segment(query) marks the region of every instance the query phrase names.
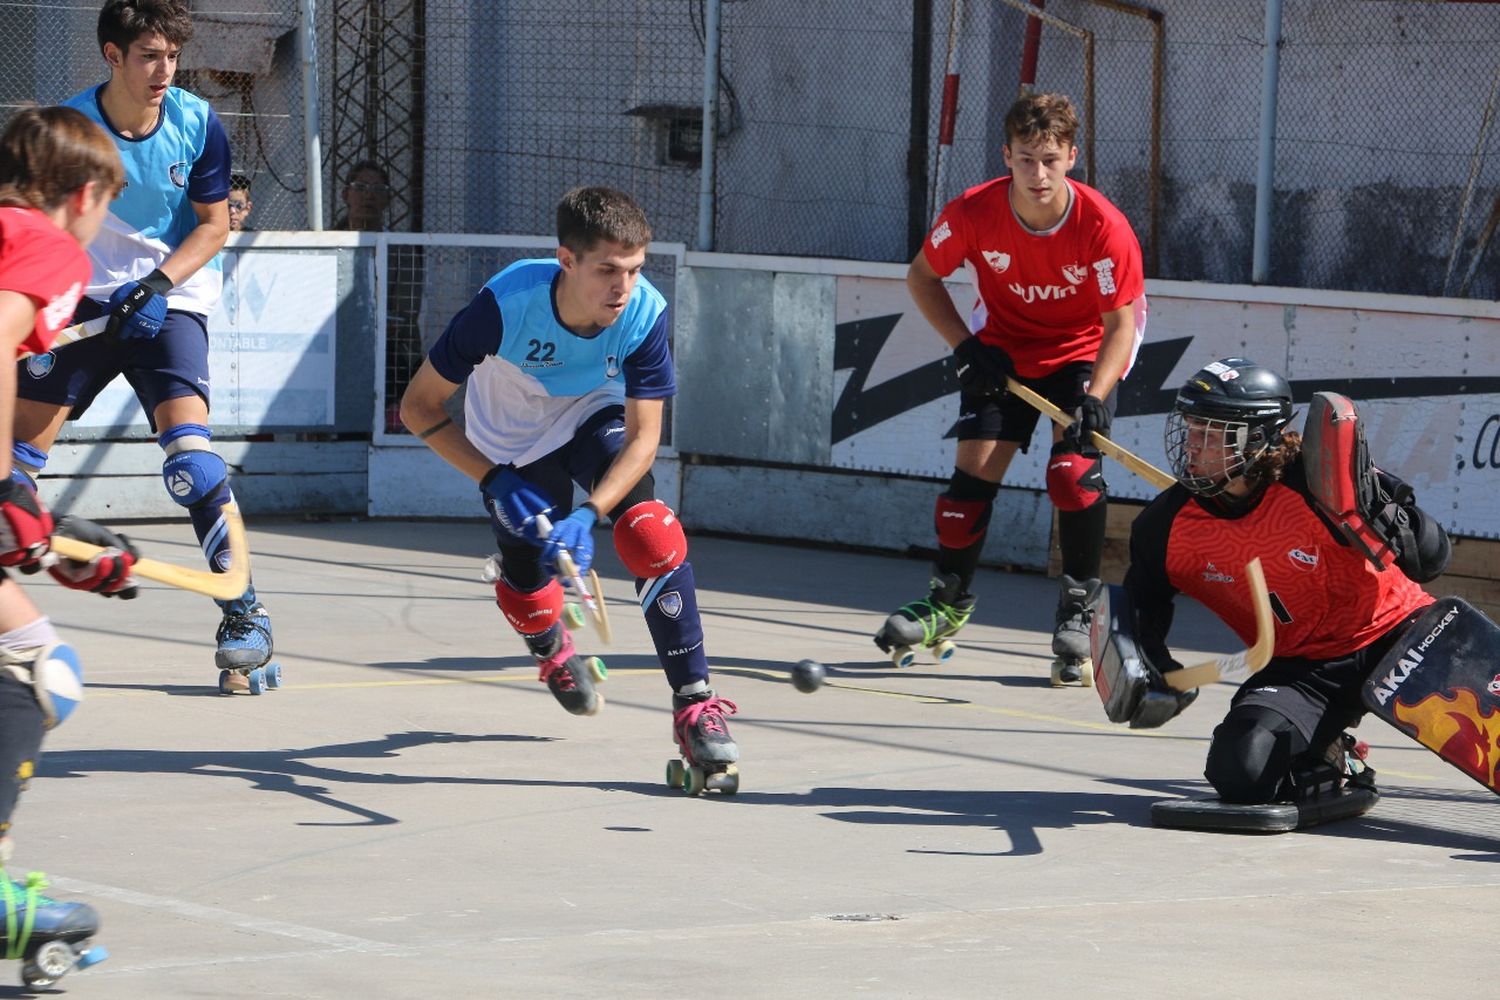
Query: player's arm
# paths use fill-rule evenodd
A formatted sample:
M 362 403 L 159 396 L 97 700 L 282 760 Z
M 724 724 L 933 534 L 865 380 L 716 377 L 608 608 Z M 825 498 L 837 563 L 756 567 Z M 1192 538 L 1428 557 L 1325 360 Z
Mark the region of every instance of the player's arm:
M 199 223 L 187 236 L 174 252 L 158 268 L 171 279 L 174 287 L 188 280 L 223 249 L 229 233 L 229 222 L 227 199 L 211 203 L 190 202 Z
M 1136 334 L 1136 321 L 1134 303 L 1129 303 L 1122 307 L 1102 314 L 1101 318 L 1104 326 L 1103 337 L 1090 382 L 1089 394 L 1102 400 L 1108 396 L 1122 378 L 1128 366 L 1135 346 Z
M 908 269 L 907 286 L 915 305 L 934 330 L 953 348 L 957 348 L 971 336 L 969 329 L 943 282 L 926 257 L 925 250 L 919 250 Z
M 658 398 L 640 399 L 628 397 L 625 402 L 625 439 L 620 451 L 604 475 L 591 491 L 588 500 L 600 513 L 607 513 L 617 505 L 652 467 L 661 438 L 665 400 Z
M 440 374 L 428 357 L 409 384 L 400 401 L 400 416 L 407 429 L 450 464 L 477 482 L 485 477 L 495 464 L 475 447 L 448 415 L 445 405 L 459 388 L 459 384 L 452 382 Z
M 37 302 L 30 296 L 14 290 L 0 290 L 0 359 L 14 359 L 21 345 L 36 324 Z M 12 469 L 13 421 L 17 388 L 16 373 L 17 366 L 12 360 L 0 364 L 0 479 L 8 479 Z

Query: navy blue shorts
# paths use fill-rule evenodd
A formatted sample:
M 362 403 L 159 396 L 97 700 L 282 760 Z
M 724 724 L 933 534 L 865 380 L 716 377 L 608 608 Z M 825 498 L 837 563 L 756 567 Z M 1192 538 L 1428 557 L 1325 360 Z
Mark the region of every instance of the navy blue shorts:
M 1027 451 L 1041 415 L 1038 410 L 1014 394 L 1007 394 L 1000 398 L 961 394 L 959 418 L 953 429 L 957 440 L 984 440 L 1018 442 L 1023 453 Z M 1070 415 L 1079 407 L 1093 373 L 1093 364 L 1089 362 L 1072 362 L 1052 374 L 1036 379 L 1016 378 L 1019 382 L 1036 392 Z M 1104 403 L 1112 416 L 1117 406 L 1117 394 L 1113 389 Z M 1050 437 L 1044 447 L 1051 449 Z
M 196 394 L 208 404 L 210 396 L 208 341 L 205 317 L 191 312 L 169 310 L 158 337 L 150 339 L 114 339 L 100 335 L 18 362 L 17 397 L 38 402 L 71 407 L 70 420 L 83 415 L 99 393 L 117 376 L 123 374 L 134 390 L 155 432 L 154 410 L 165 400 Z M 108 314 L 103 304 L 85 297 L 71 321 L 80 323 Z

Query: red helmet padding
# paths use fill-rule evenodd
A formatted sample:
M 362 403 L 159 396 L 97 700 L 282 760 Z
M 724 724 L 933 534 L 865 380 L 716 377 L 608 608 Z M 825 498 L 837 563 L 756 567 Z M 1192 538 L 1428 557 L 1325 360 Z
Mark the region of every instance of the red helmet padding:
M 1085 510 L 1104 499 L 1106 491 L 1100 454 L 1092 449 L 1080 451 L 1065 439 L 1053 445 L 1046 472 L 1047 493 L 1058 510 L 1071 512 Z
M 955 500 L 945 492 L 937 498 L 934 515 L 936 531 L 940 545 L 950 549 L 966 549 L 981 541 L 992 513 L 993 500 Z
M 563 609 L 564 597 L 562 588 L 556 580 L 551 580 L 539 590 L 528 592 L 518 591 L 502 578 L 495 582 L 497 603 L 507 620 L 515 630 L 523 635 L 536 635 L 544 632 L 559 620 Z
M 613 531 L 615 547 L 625 567 L 636 577 L 650 579 L 664 575 L 683 563 L 687 555 L 687 541 L 680 522 L 674 512 L 661 501 L 653 499 L 632 506 L 617 519 Z

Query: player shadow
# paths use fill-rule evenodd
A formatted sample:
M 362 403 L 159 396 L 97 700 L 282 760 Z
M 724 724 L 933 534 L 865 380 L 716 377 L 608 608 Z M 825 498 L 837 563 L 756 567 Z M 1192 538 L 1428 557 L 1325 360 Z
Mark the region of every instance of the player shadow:
M 1043 854 L 1041 832 L 1105 824 L 1150 825 L 1150 806 L 1162 793 L 1119 793 L 952 789 L 904 790 L 818 786 L 803 793 L 767 793 L 741 792 L 735 799 L 750 804 L 812 807 L 836 822 L 880 826 L 915 826 L 931 828 L 987 828 L 1005 836 L 1009 848 L 992 851 L 946 850 L 912 847 L 906 853 L 972 857 L 1023 857 Z
M 357 817 L 348 822 L 301 822 L 298 826 L 381 826 L 399 823 L 401 819 L 366 808 L 333 794 L 329 785 L 410 785 L 565 786 L 641 792 L 658 787 L 642 782 L 564 782 L 484 777 L 464 777 L 362 772 L 315 763 L 327 759 L 370 761 L 400 757 L 402 751 L 425 746 L 472 743 L 549 743 L 554 737 L 508 734 L 467 734 L 421 731 L 390 734 L 375 740 L 318 746 L 300 750 L 241 751 L 221 749 L 185 750 L 114 749 L 50 751 L 41 756 L 37 774 L 49 779 L 82 778 L 95 774 L 178 774 L 230 778 L 248 783 L 253 790 L 292 795 Z
M 1370 840 L 1429 846 L 1450 850 L 1476 852 L 1455 856 L 1455 860 L 1500 864 L 1500 816 L 1495 813 L 1495 794 L 1487 791 L 1455 790 L 1382 785 L 1376 780 L 1382 799 L 1370 812 L 1354 821 L 1330 824 L 1325 828 L 1329 834 Z M 1489 832 L 1461 829 L 1466 824 L 1486 827 Z

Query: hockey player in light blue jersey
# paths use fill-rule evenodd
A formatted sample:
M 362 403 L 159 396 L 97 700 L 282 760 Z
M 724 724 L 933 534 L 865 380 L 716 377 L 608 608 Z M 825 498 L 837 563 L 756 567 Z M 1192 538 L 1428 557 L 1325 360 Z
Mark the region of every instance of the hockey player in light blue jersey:
M 127 182 L 90 249 L 92 275 L 73 322 L 109 317 L 104 335 L 19 363 L 13 478 L 32 489 L 64 420 L 80 416 L 109 382 L 122 372 L 135 391 L 164 452 L 163 480 L 173 501 L 186 508 L 211 569 L 227 571 L 230 557 L 224 508 L 233 502 L 225 462 L 213 450 L 208 422 L 210 387 L 206 322 L 222 291 L 219 255 L 227 237 L 230 151 L 226 133 L 206 101 L 172 85 L 182 47 L 193 34 L 188 8 L 175 0 L 110 0 L 99 13 L 98 42 L 110 74 L 107 81 L 64 102 L 99 123 L 112 138 L 124 164 Z M 244 675 L 271 660 L 270 620 L 251 586 L 240 598 L 223 602 L 216 657 L 223 691 L 249 685 Z
M 647 626 L 672 691 L 674 734 L 681 756 L 668 764 L 668 780 L 693 795 L 708 788 L 730 793 L 738 789 L 737 750 L 725 721 L 737 708 L 709 687 L 709 673 L 687 541 L 675 514 L 654 496 L 652 467 L 661 435 L 665 400 L 677 392 L 668 342 L 669 316 L 665 298 L 640 274 L 651 233 L 640 207 L 620 191 L 595 187 L 570 190 L 557 207 L 559 248 L 555 258 L 520 260 L 491 278 L 437 340 L 402 399 L 401 416 L 407 427 L 443 458 L 479 483 L 499 550 L 496 603 L 539 664 L 541 678 L 568 712 L 592 716 L 603 704 L 593 685 L 603 674 L 578 655 L 562 617 L 564 592 L 557 581 L 559 556 L 565 551 L 582 574 L 593 560 L 593 528 L 604 515 L 612 520 L 615 549 L 633 576 Z M 447 417 L 444 405 L 466 381 L 463 430 Z M 574 509 L 574 484 L 588 497 Z

